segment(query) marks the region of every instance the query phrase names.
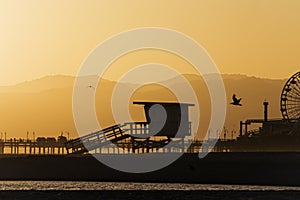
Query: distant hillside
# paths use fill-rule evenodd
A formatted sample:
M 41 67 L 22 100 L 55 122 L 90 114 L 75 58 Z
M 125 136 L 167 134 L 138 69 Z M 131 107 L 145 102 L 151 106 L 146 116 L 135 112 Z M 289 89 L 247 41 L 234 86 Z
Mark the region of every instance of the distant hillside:
M 36 131 L 36 135 L 43 136 L 59 136 L 63 130 L 64 134 L 69 131 L 71 137 L 77 137 L 72 115 L 72 96 L 73 86 L 75 78 L 70 76 L 49 76 L 11 86 L 0 86 L 0 132 L 7 131 L 7 137 L 26 137 L 26 131 L 30 131 L 30 137 L 32 137 L 32 131 Z M 226 122 L 225 126 L 230 130 L 235 130 L 238 132 L 239 121 L 251 118 L 261 118 L 263 114 L 262 104 L 265 99 L 270 102 L 270 117 L 278 118 L 281 117 L 279 109 L 279 101 L 281 90 L 286 80 L 273 80 L 253 77 L 249 77 L 244 75 L 223 75 L 224 82 L 226 90 L 228 103 Z M 111 92 L 116 83 L 112 81 L 102 80 L 100 88 L 97 88 L 96 95 L 96 105 L 98 118 L 103 126 L 107 126 L 114 123 L 111 113 L 107 110 L 110 106 L 110 98 Z M 201 128 L 199 132 L 204 132 L 210 115 L 210 104 L 209 95 L 203 81 L 199 76 L 191 75 L 184 75 L 191 83 L 198 96 L 201 113 Z M 133 95 L 132 100 L 144 100 L 169 101 L 174 99 L 173 95 L 163 88 L 156 85 L 142 87 Z M 242 98 L 243 107 L 236 107 L 229 105 L 233 92 Z M 142 110 L 140 107 L 132 106 L 130 110 L 135 120 L 143 120 Z M 174 78 L 166 81 L 174 85 L 180 89 L 184 89 L 178 78 Z M 121 87 L 128 88 L 133 87 L 132 84 L 122 83 Z M 81 86 L 86 87 L 90 84 L 87 77 L 87 85 Z M 118 100 L 122 101 L 122 97 Z
M 72 87 L 74 83 L 75 78 L 71 76 L 57 75 L 53 75 L 51 76 L 47 76 L 37 79 L 20 83 L 15 85 L 7 86 L 0 86 L 0 93 L 32 93 L 41 92 L 47 90 L 64 88 L 68 87 Z

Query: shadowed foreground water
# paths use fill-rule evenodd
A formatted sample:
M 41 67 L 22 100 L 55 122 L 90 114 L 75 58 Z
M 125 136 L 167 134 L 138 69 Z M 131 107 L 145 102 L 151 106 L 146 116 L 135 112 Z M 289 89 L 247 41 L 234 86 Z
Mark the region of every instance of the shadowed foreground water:
M 168 199 L 173 200 L 180 199 L 217 199 L 230 200 L 234 199 L 247 200 L 284 199 L 300 199 L 300 187 L 268 186 L 227 185 L 215 185 L 193 184 L 181 184 L 177 183 L 173 184 L 165 183 L 135 183 L 91 182 L 46 181 L 0 181 L 0 199 L 42 199 L 58 199 L 69 200 L 82 199 L 87 200 L 91 199 L 95 200 L 100 199 L 119 199 L 123 200 L 128 199 Z
M 300 187 L 280 186 L 269 186 L 247 185 L 232 185 L 210 184 L 195 184 L 173 183 L 143 183 L 121 182 L 94 182 L 54 181 L 0 181 L 0 191 L 15 190 L 34 190 L 39 191 L 50 190 L 54 191 L 58 190 L 65 191 L 90 191 L 97 190 L 101 191 L 106 190 L 110 190 L 114 191 L 121 190 L 141 190 L 145 191 L 164 190 L 171 191 L 175 190 L 186 191 L 194 191 L 198 190 L 211 191 L 272 191 L 300 191 Z
M 55 199 L 60 200 L 75 200 L 79 199 L 86 200 L 101 200 L 105 199 L 118 200 L 129 200 L 133 199 L 150 200 L 154 199 L 167 200 L 177 200 L 206 199 L 237 200 L 266 200 L 270 199 L 275 200 L 279 200 L 300 199 L 300 193 L 297 191 L 233 191 L 228 190 L 226 191 L 164 191 L 166 190 L 142 191 L 125 190 L 121 191 L 120 190 L 112 191 L 114 190 L 94 191 L 36 191 L 31 190 L 27 191 L 0 191 L 0 199 L 17 199 L 32 200 L 30 199 L 49 200 Z

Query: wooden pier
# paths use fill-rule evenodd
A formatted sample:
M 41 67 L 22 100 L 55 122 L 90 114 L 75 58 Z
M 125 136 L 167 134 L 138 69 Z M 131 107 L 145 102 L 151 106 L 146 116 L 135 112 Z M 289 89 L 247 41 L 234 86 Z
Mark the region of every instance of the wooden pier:
M 65 149 L 65 142 L 68 142 L 67 141 L 66 137 L 60 136 L 59 135 L 58 139 L 51 137 L 46 138 L 42 137 L 38 137 L 36 140 L 22 139 L 16 139 L 0 140 L 0 154 L 30 154 L 65 154 L 67 153 Z
M 100 142 L 97 140 L 89 142 L 95 145 L 91 151 L 87 151 L 80 138 L 73 140 L 67 141 L 66 138 L 60 138 L 56 140 L 55 138 L 37 138 L 35 141 L 22 139 L 16 139 L 0 140 L 0 155 L 8 154 L 15 155 L 55 155 L 76 154 L 91 153 L 114 154 L 148 153 L 155 152 L 159 153 L 172 152 L 176 153 L 185 151 L 186 153 L 211 152 L 232 152 L 232 149 L 234 141 L 218 141 L 215 146 L 211 145 L 208 141 L 204 141 L 196 140 L 192 141 L 181 140 L 173 141 L 175 145 L 166 149 L 165 145 L 169 143 L 168 139 L 162 140 L 134 140 L 124 133 L 121 140 L 114 140 L 113 143 L 107 142 Z

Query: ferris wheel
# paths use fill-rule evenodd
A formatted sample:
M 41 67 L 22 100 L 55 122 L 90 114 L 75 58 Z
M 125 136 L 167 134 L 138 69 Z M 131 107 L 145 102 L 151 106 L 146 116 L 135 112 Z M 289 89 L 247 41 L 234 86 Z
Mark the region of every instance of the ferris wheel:
M 281 96 L 281 103 L 280 105 L 283 118 L 287 120 L 300 119 L 300 72 L 297 72 L 291 77 L 289 79 L 286 83 L 282 91 Z

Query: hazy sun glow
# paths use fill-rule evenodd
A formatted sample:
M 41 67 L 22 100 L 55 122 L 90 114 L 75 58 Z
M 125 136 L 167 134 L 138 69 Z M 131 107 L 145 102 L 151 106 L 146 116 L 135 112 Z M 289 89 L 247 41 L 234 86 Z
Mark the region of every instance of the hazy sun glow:
M 0 85 L 12 84 L 26 80 L 32 79 L 51 74 L 61 74 L 76 75 L 81 64 L 88 54 L 95 46 L 109 37 L 120 32 L 139 27 L 148 26 L 164 27 L 176 30 L 188 35 L 204 46 L 215 61 L 222 73 L 240 73 L 271 78 L 286 78 L 299 69 L 300 29 L 299 23 L 300 17 L 300 1 L 296 0 L 246 0 L 242 1 L 238 0 L 225 1 L 221 0 L 199 0 L 189 1 L 171 0 L 161 1 L 157 0 L 145 1 L 136 0 L 118 1 L 96 1 L 67 0 L 63 1 L 55 0 L 48 1 L 30 0 L 25 1 L 13 0 L 2 0 L 0 4 L 0 22 L 1 26 L 0 37 Z

